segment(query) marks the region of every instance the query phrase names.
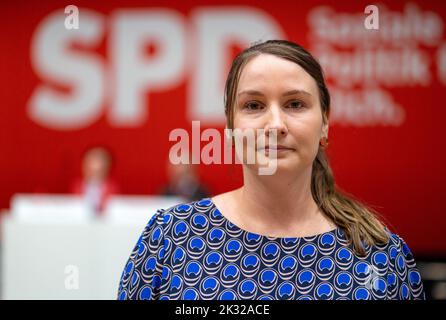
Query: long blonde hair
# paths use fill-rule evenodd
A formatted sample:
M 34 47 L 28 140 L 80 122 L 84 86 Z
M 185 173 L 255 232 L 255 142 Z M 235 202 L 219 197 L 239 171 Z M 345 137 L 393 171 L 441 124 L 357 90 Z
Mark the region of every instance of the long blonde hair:
M 324 149 L 320 147 L 312 166 L 311 187 L 312 196 L 322 212 L 344 231 L 346 237 L 353 246 L 354 251 L 361 256 L 366 254 L 364 244 L 370 245 L 383 244 L 389 242 L 389 232 L 378 213 L 339 189 L 335 183 L 333 174 Z M 315 79 L 319 92 L 319 98 L 324 122 L 328 121 L 330 110 L 330 96 L 324 78 L 321 66 L 311 54 L 298 44 L 284 40 L 271 40 L 255 44 L 238 54 L 232 63 L 226 82 L 224 99 L 227 127 L 233 130 L 234 118 L 234 107 L 236 99 L 236 93 L 241 72 L 249 60 L 260 54 L 271 54 L 296 63 Z

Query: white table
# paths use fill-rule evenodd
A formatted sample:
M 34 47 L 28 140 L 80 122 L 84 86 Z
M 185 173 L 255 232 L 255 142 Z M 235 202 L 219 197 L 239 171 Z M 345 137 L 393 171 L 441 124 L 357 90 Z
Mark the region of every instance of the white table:
M 146 224 L 156 211 L 151 208 L 138 218 L 133 217 L 127 221 L 115 215 L 109 215 L 108 218 L 71 222 L 56 221 L 52 223 L 48 221 L 38 222 L 34 219 L 30 221 L 23 221 L 12 214 L 6 215 L 1 222 L 2 228 L 2 269 L 2 299 L 116 299 L 120 277 L 129 256 Z M 125 199 L 121 198 L 117 201 L 123 213 Z M 134 197 L 130 199 L 130 210 L 135 201 Z M 171 203 L 178 203 L 178 199 L 171 199 Z

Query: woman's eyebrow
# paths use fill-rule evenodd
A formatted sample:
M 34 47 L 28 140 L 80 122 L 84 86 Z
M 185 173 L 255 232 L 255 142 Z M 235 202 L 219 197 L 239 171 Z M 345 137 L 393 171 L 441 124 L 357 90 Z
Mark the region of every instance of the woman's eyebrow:
M 312 95 L 308 92 L 304 90 L 297 89 L 293 89 L 282 94 L 282 96 L 287 96 L 297 94 L 302 94 L 310 96 Z M 265 95 L 261 92 L 256 90 L 243 90 L 237 94 L 237 96 L 244 95 L 242 94 L 251 95 L 263 96 Z

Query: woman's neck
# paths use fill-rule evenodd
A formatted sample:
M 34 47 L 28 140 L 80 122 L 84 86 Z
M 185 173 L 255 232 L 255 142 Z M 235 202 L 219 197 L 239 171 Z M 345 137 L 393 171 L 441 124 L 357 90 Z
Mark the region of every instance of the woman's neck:
M 269 233 L 274 233 L 298 236 L 303 235 L 314 234 L 332 229 L 334 225 L 330 225 L 326 218 L 319 209 L 311 194 L 311 167 L 309 170 L 293 175 L 287 174 L 268 176 L 259 176 L 255 171 L 249 170 L 244 170 L 244 184 L 241 188 L 237 189 L 235 195 L 238 206 L 243 215 L 239 217 L 243 224 L 249 225 L 251 229 L 260 230 L 264 230 Z

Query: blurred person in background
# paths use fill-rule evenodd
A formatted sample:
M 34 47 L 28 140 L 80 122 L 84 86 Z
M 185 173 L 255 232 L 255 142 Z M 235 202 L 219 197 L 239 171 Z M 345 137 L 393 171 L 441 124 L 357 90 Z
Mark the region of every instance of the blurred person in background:
M 89 149 L 85 153 L 82 160 L 82 177 L 74 181 L 71 187 L 71 193 L 83 195 L 85 199 L 93 210 L 95 212 L 99 214 L 103 211 L 107 200 L 110 195 L 119 193 L 119 186 L 110 176 L 110 171 L 112 164 L 112 158 L 110 152 L 104 147 L 97 146 Z
M 167 196 L 180 196 L 191 201 L 200 199 L 209 196 L 208 188 L 207 188 L 201 183 L 199 178 L 197 174 L 196 167 L 190 163 L 186 164 L 172 164 L 168 159 L 167 164 L 167 172 L 169 181 L 168 181 L 167 185 L 163 187 L 160 193 Z

